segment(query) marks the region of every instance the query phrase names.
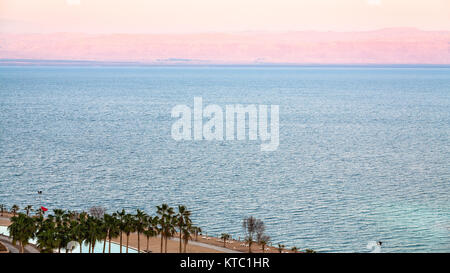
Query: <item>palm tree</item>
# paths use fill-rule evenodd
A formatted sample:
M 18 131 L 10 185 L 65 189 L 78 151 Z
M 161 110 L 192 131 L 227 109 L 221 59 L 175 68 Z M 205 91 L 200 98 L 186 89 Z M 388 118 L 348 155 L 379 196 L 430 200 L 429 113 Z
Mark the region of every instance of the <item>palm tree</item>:
M 11 211 L 13 214 L 13 216 L 16 216 L 16 214 L 20 209 L 18 205 L 13 205 L 11 209 Z
M 36 226 L 33 218 L 29 217 L 21 213 L 17 216 L 13 216 L 10 220 L 11 220 L 11 225 L 7 227 L 12 238 L 12 242 L 14 245 L 19 242 L 20 249 L 20 253 L 24 253 L 24 248 L 28 243 L 30 239 L 34 237 L 36 230 Z
M 26 211 L 26 215 L 29 216 L 29 214 L 32 210 L 33 212 L 32 206 L 31 205 L 27 205 L 24 209 Z
M 162 204 L 161 206 L 157 206 L 157 214 L 160 215 L 160 219 L 159 223 L 160 225 L 160 229 L 161 243 L 160 252 L 163 253 L 163 249 L 164 233 L 164 217 L 166 216 L 167 208 L 168 210 L 168 205 L 166 204 Z
M 132 214 L 126 214 L 124 220 L 124 227 L 123 231 L 125 232 L 126 236 L 126 253 L 128 253 L 129 247 L 129 237 L 131 233 L 135 231 L 135 220 Z
M 169 236 L 170 231 L 173 229 L 172 222 L 173 208 L 168 206 L 167 204 L 162 204 L 161 206 L 157 206 L 157 214 L 160 215 L 160 222 L 159 220 L 160 227 L 159 232 L 160 230 L 161 240 L 161 254 L 163 251 L 163 243 L 165 239 L 165 251 L 167 254 L 167 240 Z
M 104 231 L 101 219 L 90 216 L 89 215 L 86 222 L 87 226 L 87 236 L 86 236 L 89 243 L 89 252 L 92 253 L 94 252 L 95 246 L 98 240 L 100 240 L 104 238 Z
M 192 238 L 191 235 L 194 231 L 194 227 L 190 224 L 189 224 L 183 229 L 183 233 L 184 251 L 182 252 L 186 253 L 186 251 L 187 245 L 190 239 Z
M 264 253 L 265 252 L 265 248 L 268 243 L 270 242 L 270 237 L 266 235 L 261 235 L 258 241 L 259 245 L 260 244 L 262 248 L 262 252 Z
M 103 248 L 102 252 L 105 253 L 106 245 L 106 239 L 108 235 L 108 230 L 109 228 L 105 221 L 104 217 L 106 214 L 105 212 L 101 218 L 96 218 L 97 226 L 97 240 L 103 240 Z
M 298 248 L 295 246 L 291 248 L 291 251 L 295 252 L 293 253 L 298 253 Z
M 279 252 L 279 253 L 283 253 L 282 252 L 285 247 L 285 245 L 279 243 L 278 246 L 278 248 L 277 248 Z
M 61 225 L 62 223 L 63 218 L 65 214 L 65 211 L 61 209 L 54 209 L 53 212 L 54 210 L 55 222 L 58 224 L 56 225 Z
M 145 222 L 147 226 L 143 233 L 146 237 L 147 241 L 146 242 L 146 251 L 148 254 L 149 250 L 149 241 L 150 237 L 153 237 L 157 235 L 158 233 L 157 227 L 159 219 L 156 217 L 147 216 Z
M 166 218 L 166 227 L 164 232 L 165 236 L 165 253 L 167 253 L 167 249 L 168 240 L 173 237 L 176 232 L 177 220 L 173 215 L 174 214 L 172 210 L 172 214 L 168 214 Z
M 94 248 L 97 242 L 102 240 L 106 237 L 107 231 L 106 229 L 102 218 L 98 218 L 94 217 L 95 234 L 93 235 L 92 252 L 93 254 L 94 252 Z
M 70 225 L 70 220 L 68 214 L 64 214 L 62 218 L 62 220 L 60 224 L 57 228 L 57 233 L 59 245 L 59 253 L 61 248 L 64 248 L 67 254 L 67 246 L 70 241 L 71 241 L 71 237 L 70 230 L 71 232 Z
M 186 207 L 182 205 L 179 205 L 178 208 L 178 214 L 176 215 L 178 227 L 179 237 L 179 251 L 181 254 L 182 250 L 182 237 L 183 229 L 191 223 L 190 216 L 190 211 L 188 211 Z
M 63 226 L 63 218 L 65 214 L 65 211 L 61 209 L 54 209 L 54 219 L 56 226 L 55 225 L 56 238 L 56 242 L 58 246 L 58 253 L 60 253 L 61 248 L 63 245 L 63 241 L 65 241 L 65 230 Z M 25 209 L 27 212 L 28 216 L 28 212 L 27 208 L 30 207 L 31 210 L 31 206 L 27 206 Z
M 195 234 L 195 239 L 197 242 L 199 233 L 201 234 L 202 230 L 200 227 L 196 227 L 196 226 L 192 228 L 195 230 L 193 230 Z
M 93 223 L 93 219 L 88 213 L 86 220 L 84 224 L 85 224 L 86 230 L 84 242 L 88 247 L 88 253 L 91 253 L 93 237 L 95 233 L 95 227 Z
M 124 220 L 126 213 L 124 209 L 121 210 L 123 211 L 118 211 L 112 215 L 118 219 L 118 224 L 120 232 L 119 231 L 120 237 L 120 253 L 122 253 L 123 238 L 124 224 Z
M 103 251 L 101 252 L 105 253 L 106 249 L 106 243 L 108 239 L 109 235 L 110 232 L 108 231 L 112 228 L 110 227 L 115 224 L 113 216 L 110 215 L 105 213 L 103 216 L 103 227 L 105 231 L 105 235 L 103 239 Z
M 0 204 L 0 210 L 1 216 L 3 216 L 5 209 L 5 205 L 4 204 Z
M 82 253 L 82 249 L 83 241 L 85 240 L 86 236 L 86 228 L 84 224 L 84 220 L 85 219 L 81 218 L 77 221 L 73 221 L 71 225 L 71 230 L 70 232 L 72 237 L 74 241 L 77 241 L 80 247 L 79 251 Z
M 44 218 L 45 217 L 39 216 L 38 217 L 34 217 L 35 223 L 36 223 L 36 227 L 37 231 L 43 226 Z
M 102 253 L 105 253 L 106 249 L 106 242 L 108 238 L 108 235 L 111 222 L 107 218 L 112 216 L 106 213 L 104 213 L 101 219 L 101 232 L 103 236 L 102 241 L 103 239 L 103 249 Z
M 120 224 L 119 220 L 115 217 L 107 214 L 106 213 L 104 217 L 105 221 L 106 226 L 107 224 L 108 230 L 107 234 L 108 242 L 108 252 L 111 253 L 111 242 L 112 238 L 115 238 L 119 236 L 120 234 Z
M 146 225 L 146 221 L 147 215 L 142 211 L 138 209 L 137 208 L 137 212 L 135 216 L 135 231 L 137 232 L 138 238 L 138 253 L 140 253 L 140 235 L 143 231 L 144 232 Z
M 220 239 L 224 240 L 223 241 L 223 246 L 226 247 L 226 241 L 230 239 L 231 237 L 231 235 L 226 233 L 222 233 Z
M 252 237 L 248 236 L 244 238 L 244 240 L 246 244 L 247 244 L 249 249 L 248 250 L 249 253 L 252 253 L 252 245 L 254 241 Z
M 54 249 L 58 247 L 55 229 L 55 224 L 53 215 L 49 215 L 49 217 L 41 222 L 38 232 L 36 233 L 37 243 L 38 246 L 43 253 L 52 253 Z

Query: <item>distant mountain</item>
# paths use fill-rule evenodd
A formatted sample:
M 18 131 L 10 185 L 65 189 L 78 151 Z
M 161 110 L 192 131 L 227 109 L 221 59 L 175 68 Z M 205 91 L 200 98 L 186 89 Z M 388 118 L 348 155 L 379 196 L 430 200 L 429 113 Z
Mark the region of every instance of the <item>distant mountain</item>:
M 30 60 L 87 61 L 79 63 L 87 65 L 100 62 L 111 62 L 139 64 L 450 64 L 450 31 L 423 31 L 412 28 L 394 28 L 374 31 L 358 32 L 320 32 L 312 31 L 290 32 L 253 32 L 231 33 L 175 34 L 93 34 L 71 33 L 37 34 L 0 34 L 0 63 L 12 63 L 21 61 L 26 64 Z

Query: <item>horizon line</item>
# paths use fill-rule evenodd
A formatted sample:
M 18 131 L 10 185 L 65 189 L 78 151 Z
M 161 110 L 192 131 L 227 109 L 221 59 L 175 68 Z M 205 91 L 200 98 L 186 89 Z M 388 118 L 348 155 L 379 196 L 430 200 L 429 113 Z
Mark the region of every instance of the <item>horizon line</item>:
M 203 61 L 206 63 L 198 63 L 186 61 L 174 62 L 147 62 L 125 61 L 108 61 L 86 60 L 54 59 L 22 59 L 0 58 L 0 66 L 6 67 L 15 66 L 17 67 L 22 66 L 60 66 L 101 67 L 173 67 L 378 67 L 382 68 L 386 67 L 393 68 L 423 67 L 438 68 L 450 68 L 450 64 L 441 64 L 417 63 L 413 64 L 409 63 L 275 63 L 218 63 Z
M 304 32 L 337 33 L 357 33 L 372 32 L 394 30 L 411 30 L 425 32 L 450 32 L 450 29 L 424 29 L 417 27 L 412 27 L 404 26 L 402 27 L 392 27 L 376 28 L 364 30 L 322 30 L 314 29 L 292 30 L 220 30 L 214 31 L 212 30 L 185 32 L 168 31 L 162 32 L 94 32 L 72 31 L 60 31 L 38 32 L 24 32 L 2 31 L 0 29 L 0 34 L 23 34 L 27 35 L 32 34 L 78 34 L 101 35 L 112 35 L 116 34 L 143 35 L 178 35 L 201 34 L 231 33 L 239 34 L 237 33 L 281 33 Z

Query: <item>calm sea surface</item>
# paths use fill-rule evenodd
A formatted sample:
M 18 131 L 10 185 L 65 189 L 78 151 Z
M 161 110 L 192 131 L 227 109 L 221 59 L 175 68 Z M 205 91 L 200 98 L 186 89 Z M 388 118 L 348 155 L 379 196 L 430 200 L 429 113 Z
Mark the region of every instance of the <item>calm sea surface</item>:
M 383 252 L 450 252 L 450 68 L 300 67 L 68 67 L 0 67 L 0 203 L 10 206 L 17 204 L 81 210 L 100 205 L 112 212 L 121 208 L 154 211 L 154 206 L 166 202 L 172 205 L 186 204 L 193 212 L 195 222 L 211 235 L 227 232 L 242 237 L 241 220 L 250 215 L 263 219 L 273 242 L 328 252 L 365 252 L 368 241 L 383 240 Z M 194 96 L 203 96 L 203 104 L 280 104 L 280 146 L 276 152 L 261 152 L 259 143 L 252 141 L 218 142 L 176 142 L 171 137 L 171 108 L 179 103 L 193 106 Z

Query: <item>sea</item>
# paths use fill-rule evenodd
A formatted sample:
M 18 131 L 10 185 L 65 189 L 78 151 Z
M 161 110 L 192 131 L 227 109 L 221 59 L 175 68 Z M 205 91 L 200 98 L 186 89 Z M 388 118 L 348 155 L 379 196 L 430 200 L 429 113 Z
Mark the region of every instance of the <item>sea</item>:
M 139 208 L 155 215 L 155 206 L 165 203 L 175 207 L 181 203 L 191 209 L 193 222 L 211 237 L 228 232 L 235 238 L 244 238 L 242 223 L 244 217 L 253 216 L 262 220 L 273 245 L 284 244 L 286 248 L 313 249 L 319 252 L 370 252 L 371 241 L 382 241 L 381 252 L 450 252 L 450 66 L 278 66 L 0 66 L 0 203 L 9 208 L 13 205 L 66 209 L 82 211 L 94 206 L 104 206 L 110 213 L 124 208 L 130 213 Z M 172 108 L 179 104 L 193 108 L 194 97 L 202 97 L 203 106 L 214 104 L 224 108 L 229 105 L 279 105 L 279 147 L 274 151 L 261 151 L 259 140 L 174 140 L 170 132 L 175 120 L 171 115 Z

